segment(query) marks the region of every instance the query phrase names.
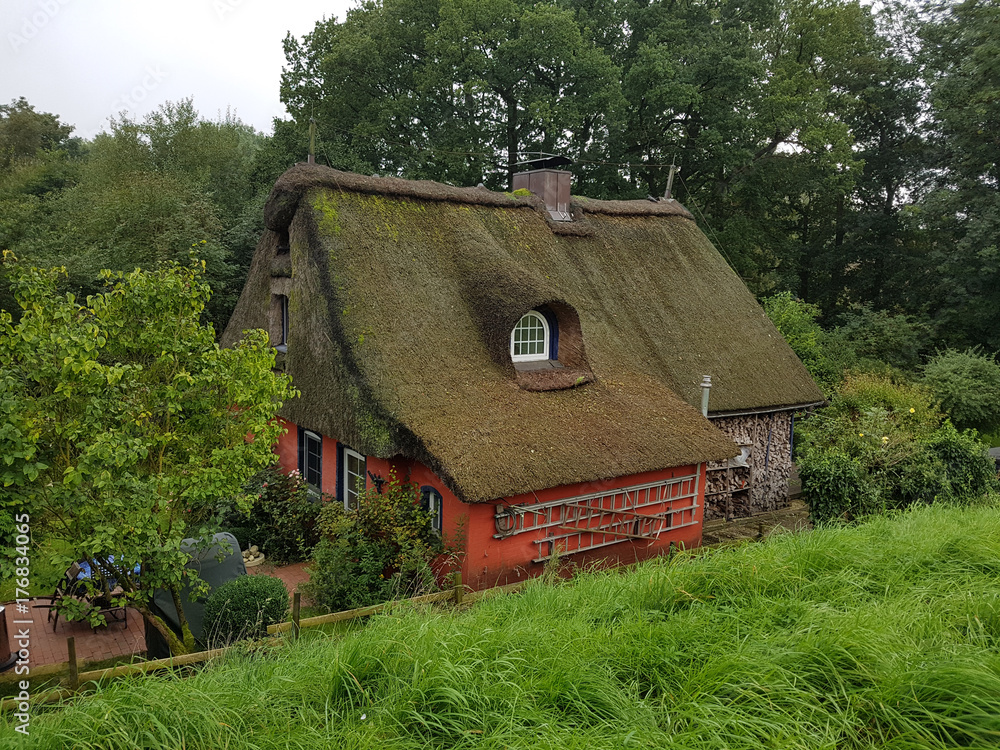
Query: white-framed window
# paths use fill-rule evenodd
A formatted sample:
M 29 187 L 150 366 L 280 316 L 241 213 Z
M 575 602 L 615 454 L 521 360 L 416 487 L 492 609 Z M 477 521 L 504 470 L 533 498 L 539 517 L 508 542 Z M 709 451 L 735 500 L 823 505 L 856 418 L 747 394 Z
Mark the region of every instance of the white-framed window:
M 433 530 L 440 534 L 443 528 L 443 499 L 441 493 L 433 487 L 424 485 L 421 489 L 421 500 L 423 508 L 429 513 Z
M 269 337 L 272 344 L 279 352 L 287 352 L 289 328 L 289 298 L 287 294 L 275 294 L 271 296 L 269 327 Z
M 288 342 L 289 324 L 289 299 L 287 295 L 279 295 L 279 299 L 281 332 L 280 331 L 281 338 L 280 345 L 287 347 Z
M 358 496 L 366 488 L 366 458 L 360 454 L 344 446 L 344 464 L 342 493 L 345 509 L 352 510 L 358 508 Z
M 510 350 L 512 361 L 517 362 L 536 361 L 549 359 L 550 343 L 550 331 L 548 322 L 540 312 L 530 311 L 520 319 L 511 332 L 510 343 Z
M 301 462 L 301 474 L 309 486 L 311 493 L 322 493 L 322 436 L 308 430 L 302 430 Z

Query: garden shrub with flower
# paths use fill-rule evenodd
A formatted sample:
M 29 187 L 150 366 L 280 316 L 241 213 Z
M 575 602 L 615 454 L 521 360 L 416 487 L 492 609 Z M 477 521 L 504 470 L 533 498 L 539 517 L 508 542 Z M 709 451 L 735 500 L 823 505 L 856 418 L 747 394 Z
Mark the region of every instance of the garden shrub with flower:
M 219 526 L 236 537 L 242 550 L 256 544 L 269 561 L 279 565 L 307 560 L 319 540 L 318 522 L 321 503 L 309 493 L 307 485 L 297 471 L 286 475 L 276 464 L 257 473 L 245 486 L 246 494 L 254 501 L 247 514 L 232 505 L 222 508 Z
M 443 539 L 433 530 L 430 513 L 422 505 L 418 487 L 391 474 L 380 490 L 372 486 L 359 494 L 357 510 L 345 510 L 340 502 L 324 501 L 319 520 L 321 540 L 314 550 L 314 563 L 310 570 L 310 580 L 303 588 L 306 596 L 317 606 L 328 611 L 340 611 L 431 592 L 437 589 L 432 563 L 447 548 Z
M 929 389 L 884 374 L 848 374 L 828 407 L 801 425 L 798 431 L 798 464 L 804 495 L 813 521 L 848 520 L 894 508 L 903 508 L 917 502 L 930 503 L 939 499 L 957 500 L 976 497 L 997 489 L 996 466 L 974 430 L 959 431 L 941 414 Z

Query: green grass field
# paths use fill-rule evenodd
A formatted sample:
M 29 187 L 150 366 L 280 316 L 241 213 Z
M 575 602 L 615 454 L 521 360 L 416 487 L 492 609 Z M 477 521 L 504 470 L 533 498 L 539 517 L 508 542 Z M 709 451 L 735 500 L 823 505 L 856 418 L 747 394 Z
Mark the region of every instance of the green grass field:
M 144 678 L 116 682 L 57 710 L 37 711 L 28 741 L 13 747 L 66 748 L 344 748 L 728 748 L 997 748 L 1000 741 L 1000 505 L 972 508 L 926 507 L 852 528 L 832 528 L 777 537 L 762 543 L 648 563 L 626 571 L 582 574 L 566 585 L 533 584 L 519 594 L 486 600 L 464 611 L 400 609 L 342 637 L 324 637 L 223 660 L 188 678 Z

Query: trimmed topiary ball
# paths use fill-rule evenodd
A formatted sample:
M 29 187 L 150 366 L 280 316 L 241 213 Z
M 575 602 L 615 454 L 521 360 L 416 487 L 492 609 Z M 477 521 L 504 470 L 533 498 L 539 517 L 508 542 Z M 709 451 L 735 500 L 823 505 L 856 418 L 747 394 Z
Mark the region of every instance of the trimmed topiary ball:
M 206 603 L 204 613 L 204 631 L 209 645 L 214 647 L 247 638 L 258 638 L 266 635 L 268 625 L 283 621 L 288 608 L 289 594 L 285 585 L 280 579 L 264 575 L 244 575 L 221 586 L 212 593 Z

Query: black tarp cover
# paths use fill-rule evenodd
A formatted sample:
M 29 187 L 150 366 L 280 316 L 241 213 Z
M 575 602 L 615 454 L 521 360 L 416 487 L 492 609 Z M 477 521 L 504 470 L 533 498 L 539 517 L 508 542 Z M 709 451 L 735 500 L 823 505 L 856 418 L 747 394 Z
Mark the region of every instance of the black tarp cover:
M 197 550 L 199 542 L 195 539 L 185 539 L 182 543 L 182 550 L 192 555 L 187 567 L 194 569 L 200 578 L 210 585 L 209 594 L 225 583 L 246 574 L 245 567 L 239 544 L 234 536 L 226 531 L 214 534 L 212 546 L 202 550 Z M 194 602 L 191 598 L 190 588 L 186 586 L 181 593 L 184 612 L 193 635 L 199 643 L 203 643 L 203 627 L 204 611 L 207 595 Z M 180 628 L 176 611 L 170 593 L 164 590 L 157 590 L 153 598 L 153 611 L 161 616 L 180 635 Z M 166 658 L 171 655 L 165 639 L 147 623 L 146 632 L 147 658 L 152 659 Z

